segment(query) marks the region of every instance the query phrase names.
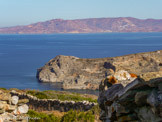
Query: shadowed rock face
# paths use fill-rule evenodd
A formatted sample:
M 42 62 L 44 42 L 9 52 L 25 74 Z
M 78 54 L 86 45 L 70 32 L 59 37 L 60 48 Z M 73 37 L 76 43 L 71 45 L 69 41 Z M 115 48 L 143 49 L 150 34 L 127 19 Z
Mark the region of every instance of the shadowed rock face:
M 157 78 L 146 81 L 140 78 L 136 78 L 136 79 L 130 82 L 125 86 L 119 83 L 111 86 L 109 86 L 101 81 L 100 85 L 98 101 L 99 106 L 101 110 L 100 115 L 100 119 L 104 122 L 115 122 L 113 121 L 122 122 L 131 122 L 135 121 L 142 122 L 161 122 L 162 120 L 162 77 L 157 77 Z M 106 81 L 106 80 L 107 79 L 103 80 Z
M 143 73 L 148 73 L 152 74 L 152 72 L 161 72 L 162 70 L 162 65 L 161 67 L 162 61 L 162 50 L 158 51 L 150 52 L 135 54 L 134 54 L 117 57 L 108 58 L 90 59 L 82 59 L 72 56 L 66 56 L 60 55 L 51 60 L 37 71 L 37 77 L 39 81 L 44 82 L 60 82 L 63 84 L 63 88 L 66 89 L 98 89 L 99 84 L 101 80 L 107 77 L 107 76 L 114 75 L 114 73 L 120 70 L 125 70 L 129 72 L 129 73 L 133 73 L 139 75 Z

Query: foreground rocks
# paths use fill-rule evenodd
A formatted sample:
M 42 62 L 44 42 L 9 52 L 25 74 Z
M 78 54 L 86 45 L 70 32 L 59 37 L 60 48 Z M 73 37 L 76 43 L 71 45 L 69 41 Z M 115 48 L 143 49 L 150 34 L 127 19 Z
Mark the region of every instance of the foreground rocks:
M 135 122 L 161 122 L 162 120 L 162 77 L 158 77 L 160 78 L 151 79 L 148 81 L 146 81 L 141 78 L 136 78 L 131 81 L 132 82 L 127 82 L 127 85 L 123 86 L 121 81 L 117 83 L 113 84 L 110 82 L 110 78 L 103 80 L 100 85 L 98 101 L 100 108 L 101 108 L 100 119 L 105 122 L 115 122 L 113 121 L 122 122 L 130 122 L 128 121 Z M 144 74 L 142 75 L 146 76 L 149 74 Z
M 43 67 L 37 70 L 37 77 L 39 81 L 44 82 L 58 82 L 62 83 L 63 90 L 64 89 L 98 89 L 98 85 L 99 85 L 101 80 L 107 77 L 107 76 L 114 75 L 114 73 L 119 71 L 121 70 L 125 70 L 129 72 L 130 73 L 139 75 L 147 73 L 151 73 L 149 74 L 152 75 L 156 74 L 156 72 L 160 72 L 158 73 L 161 74 L 162 68 L 162 50 L 157 51 L 135 54 L 117 57 L 110 58 L 90 59 L 81 59 L 76 57 L 70 56 L 61 56 L 63 55 L 58 56 L 51 60 Z
M 24 122 L 28 122 L 28 117 L 26 113 L 27 113 L 29 108 L 27 104 L 20 101 L 19 102 L 19 97 L 17 96 L 11 96 L 11 94 L 7 91 L 0 90 L 0 122 L 17 122 L 15 121 Z

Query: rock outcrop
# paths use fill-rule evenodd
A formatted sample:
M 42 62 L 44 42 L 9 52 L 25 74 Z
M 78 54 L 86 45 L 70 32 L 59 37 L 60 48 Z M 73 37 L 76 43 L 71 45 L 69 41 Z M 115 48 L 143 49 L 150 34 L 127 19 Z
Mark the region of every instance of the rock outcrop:
M 11 94 L 7 91 L 0 90 L 0 122 L 18 122 L 16 121 L 23 122 L 28 122 L 28 117 L 26 113 L 27 113 L 29 108 L 27 104 L 23 102 L 21 101 L 23 100 L 20 101 L 18 96 L 11 96 Z
M 101 111 L 100 115 L 100 119 L 104 122 L 115 122 L 113 121 L 120 122 L 135 122 L 133 121 L 142 122 L 161 122 L 162 120 L 162 77 L 157 78 L 146 81 L 141 78 L 137 77 L 138 78 L 132 79 L 132 81 L 127 82 L 127 85 L 123 86 L 122 83 L 123 81 L 114 84 L 110 82 L 110 78 L 103 80 L 100 84 L 99 94 L 98 101 Z M 124 81 L 127 81 L 125 78 Z M 147 76 L 148 74 L 144 75 Z M 122 75 L 121 80 L 123 77 Z
M 125 70 L 132 74 L 142 75 L 144 73 L 149 73 L 152 75 L 156 75 L 156 71 L 157 73 L 158 71 L 161 76 L 162 66 L 162 50 L 151 52 L 150 52 L 134 54 L 117 57 L 108 58 L 90 59 L 82 59 L 72 56 L 66 56 L 60 55 L 51 60 L 44 66 L 37 71 L 37 77 L 39 81 L 44 82 L 58 82 L 62 83 L 63 90 L 64 89 L 98 89 L 98 85 L 99 85 L 101 80 L 121 70 Z

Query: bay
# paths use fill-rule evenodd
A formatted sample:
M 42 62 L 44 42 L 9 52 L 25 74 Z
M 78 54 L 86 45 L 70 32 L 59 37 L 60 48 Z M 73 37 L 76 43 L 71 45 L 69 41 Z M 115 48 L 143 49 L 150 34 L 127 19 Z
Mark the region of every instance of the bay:
M 8 34 L 4 35 L 0 35 L 0 87 L 7 88 L 29 89 L 46 90 L 61 90 L 60 84 L 54 83 L 41 83 L 37 81 L 36 77 L 36 72 L 38 68 L 42 66 L 46 63 L 51 59 L 58 55 L 69 55 L 78 57 L 83 58 L 98 58 L 119 56 L 124 55 L 142 52 L 146 52 L 160 50 L 162 49 L 162 33 L 97 33 L 93 34 L 53 34 L 31 35 L 10 35 Z M 73 92 L 98 94 L 98 91 L 83 90 L 69 90 Z

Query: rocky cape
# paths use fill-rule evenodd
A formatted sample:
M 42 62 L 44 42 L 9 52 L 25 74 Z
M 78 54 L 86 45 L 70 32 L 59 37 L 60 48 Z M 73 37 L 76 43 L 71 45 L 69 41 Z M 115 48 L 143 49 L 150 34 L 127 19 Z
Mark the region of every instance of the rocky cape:
M 92 90 L 98 89 L 101 80 L 111 75 L 116 75 L 116 76 L 120 75 L 120 73 L 115 73 L 121 70 L 124 70 L 131 74 L 131 73 L 141 77 L 148 80 L 151 78 L 158 77 L 162 76 L 162 50 L 151 52 L 150 52 L 134 54 L 116 57 L 92 59 L 82 59 L 77 57 L 71 56 L 65 56 L 61 55 L 57 56 L 53 59 L 52 59 L 42 67 L 38 69 L 37 73 L 37 77 L 39 81 L 44 82 L 58 82 L 62 83 L 63 90 L 64 89 L 94 89 Z M 123 73 L 125 72 L 121 72 L 121 74 Z
M 6 33 L 17 34 L 36 34 L 55 33 L 93 33 L 112 32 L 162 32 L 162 20 L 152 19 L 145 19 L 145 20 L 129 17 L 121 17 L 117 18 L 97 18 L 83 19 L 71 20 L 55 19 L 43 22 L 40 22 L 28 25 L 23 26 L 19 26 L 9 27 L 0 28 L 0 32 L 1 34 L 3 33 L 8 34 Z

